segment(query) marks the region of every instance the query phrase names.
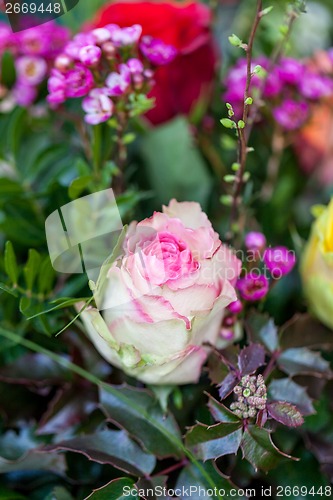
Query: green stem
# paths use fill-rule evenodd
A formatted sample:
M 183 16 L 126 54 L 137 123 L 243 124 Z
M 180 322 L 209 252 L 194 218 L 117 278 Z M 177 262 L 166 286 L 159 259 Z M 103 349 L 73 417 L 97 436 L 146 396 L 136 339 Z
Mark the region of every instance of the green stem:
M 136 406 L 131 399 L 121 394 L 114 388 L 83 368 L 61 356 L 41 346 L 30 340 L 26 339 L 15 333 L 7 330 L 0 327 L 0 335 L 11 341 L 21 345 L 32 351 L 46 355 L 55 362 L 94 384 L 118 398 L 133 408 Z M 183 443 L 163 426 L 154 421 L 154 425 L 170 441 L 174 443 L 176 447 L 184 453 L 192 463 L 196 466 L 211 488 L 215 489 L 215 483 L 214 481 L 190 451 L 186 449 Z M 137 407 L 137 411 L 141 413 L 149 422 L 151 418 L 148 413 L 142 412 L 141 408 Z M 218 500 L 224 500 L 222 496 L 218 495 Z
M 93 164 L 94 172 L 96 180 L 100 180 L 100 176 L 101 172 L 100 173 L 101 165 L 101 159 L 102 137 L 102 125 L 100 124 L 92 127 L 93 138 L 92 143 L 92 148 Z

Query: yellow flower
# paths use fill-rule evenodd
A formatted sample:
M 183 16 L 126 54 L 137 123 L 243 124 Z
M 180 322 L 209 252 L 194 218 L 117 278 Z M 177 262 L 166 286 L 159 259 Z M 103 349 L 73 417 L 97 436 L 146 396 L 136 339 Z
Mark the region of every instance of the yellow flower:
M 305 294 L 311 310 L 324 324 L 333 329 L 333 197 L 327 207 L 316 207 L 317 218 L 313 224 L 311 235 L 304 252 L 301 265 L 301 271 Z

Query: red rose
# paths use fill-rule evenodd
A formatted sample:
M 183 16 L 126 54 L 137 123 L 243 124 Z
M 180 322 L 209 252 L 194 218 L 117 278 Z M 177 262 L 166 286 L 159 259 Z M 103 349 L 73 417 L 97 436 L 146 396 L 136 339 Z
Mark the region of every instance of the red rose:
M 207 6 L 196 2 L 180 2 L 132 1 L 113 2 L 101 9 L 97 14 L 94 26 L 101 27 L 110 23 L 115 23 L 122 27 L 139 24 L 143 27 L 143 35 L 150 35 L 172 45 L 178 50 L 178 54 L 174 61 L 157 69 L 155 79 L 156 83 L 150 95 L 156 98 L 156 107 L 148 112 L 147 116 L 153 124 L 163 123 L 179 114 L 189 114 L 200 97 L 210 91 L 217 61 L 216 51 L 210 27 L 211 19 L 211 12 Z

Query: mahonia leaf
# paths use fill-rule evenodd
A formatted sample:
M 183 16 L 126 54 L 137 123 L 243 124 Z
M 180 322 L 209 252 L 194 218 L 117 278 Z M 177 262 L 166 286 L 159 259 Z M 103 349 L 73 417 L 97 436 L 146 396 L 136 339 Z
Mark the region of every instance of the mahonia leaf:
M 296 407 L 290 403 L 281 401 L 275 401 L 277 402 L 268 403 L 267 408 L 268 413 L 272 418 L 280 423 L 289 427 L 296 427 L 301 426 L 304 422 L 304 418 Z
M 239 421 L 234 423 L 221 423 L 210 426 L 205 425 L 200 423 L 190 428 L 185 437 L 185 442 L 187 447 L 192 450 L 195 455 L 200 459 L 205 461 L 211 459 L 216 459 L 219 457 L 230 454 L 236 454 L 241 442 L 242 434 L 242 422 Z
M 233 390 L 236 386 L 240 380 L 240 378 L 236 373 L 230 372 L 221 383 L 219 386 L 219 395 L 221 399 L 221 400 L 225 399 Z
M 242 376 L 251 374 L 257 370 L 257 369 L 265 364 L 265 351 L 262 345 L 258 344 L 252 344 L 241 350 L 238 359 L 238 366 Z
M 112 391 L 108 391 L 104 389 L 100 389 L 100 400 L 103 411 L 110 420 L 118 424 L 139 440 L 145 449 L 159 457 L 174 456 L 178 457 L 182 456 L 182 452 L 177 442 L 181 440 L 181 434 L 175 420 L 169 411 L 166 417 L 156 398 L 148 391 L 124 385 L 120 386 L 109 386 Z
M 298 348 L 290 348 L 283 352 L 279 357 L 277 362 L 281 370 L 292 376 L 300 374 L 307 374 L 325 378 L 329 378 L 332 374 L 329 363 L 321 356 L 319 352 L 315 352 L 303 347 Z
M 272 441 L 270 432 L 265 429 L 252 425 L 247 428 L 248 429 L 244 432 L 241 444 L 241 448 L 243 453 L 243 457 L 251 463 L 256 470 L 259 469 L 266 472 L 276 467 L 282 459 L 288 458 L 286 459 L 299 460 L 284 453 L 276 447 Z
M 325 350 L 332 350 L 333 342 L 332 330 L 323 325 L 316 319 L 306 314 L 297 314 L 281 328 L 280 340 L 281 346 L 284 350 L 286 349 L 298 347 L 319 348 Z
M 271 353 L 277 350 L 279 346 L 278 330 L 272 319 L 270 319 L 268 315 L 265 315 L 256 313 L 252 313 L 249 317 L 246 322 L 246 328 L 250 339 L 254 342 L 261 342 L 266 348 Z
M 235 423 L 239 421 L 240 421 L 239 417 L 232 412 L 222 404 L 215 400 L 212 396 L 208 394 L 209 398 L 208 407 L 212 416 L 217 422 L 230 423 Z
M 280 378 L 282 379 L 272 380 L 268 388 L 269 399 L 275 401 L 285 401 L 295 405 L 304 416 L 314 414 L 315 410 L 312 403 L 312 399 L 309 397 L 305 388 L 295 383 L 292 379 L 288 378 Z
M 136 493 L 132 495 L 132 491 L 135 491 L 135 486 L 133 480 L 129 478 L 122 478 L 118 479 L 114 479 L 109 483 L 93 491 L 86 499 L 97 500 L 126 500 L 124 499 L 133 500 L 138 500 L 138 496 Z
M 49 451 L 69 451 L 83 454 L 90 460 L 103 464 L 110 464 L 125 472 L 136 476 L 147 475 L 151 473 L 155 467 L 156 461 L 154 456 L 145 452 L 133 441 L 129 438 L 128 434 L 124 431 L 103 430 L 89 435 L 83 435 L 45 447 L 44 450 Z

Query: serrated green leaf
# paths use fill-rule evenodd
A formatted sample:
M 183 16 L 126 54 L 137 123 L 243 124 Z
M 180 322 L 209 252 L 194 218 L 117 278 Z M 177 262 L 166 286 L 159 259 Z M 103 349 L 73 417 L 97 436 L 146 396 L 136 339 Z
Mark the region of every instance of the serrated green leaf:
M 106 485 L 93 491 L 86 499 L 97 500 L 126 500 L 124 499 L 133 500 L 138 500 L 139 498 L 138 493 L 132 493 L 135 489 L 134 482 L 132 479 L 126 478 L 112 480 L 112 481 Z M 126 494 L 128 490 L 129 494 Z
M 120 425 L 124 428 L 139 441 L 147 451 L 160 457 L 173 456 L 181 457 L 182 453 L 171 437 L 180 439 L 181 435 L 177 425 L 174 419 L 170 413 L 166 416 L 160 407 L 157 401 L 152 394 L 147 391 L 137 389 L 133 387 L 125 386 L 118 387 L 113 386 L 113 393 L 100 390 L 100 399 L 102 408 L 108 418 Z M 164 428 L 167 433 L 163 432 Z M 128 404 L 124 401 L 128 400 Z
M 33 287 L 35 279 L 40 270 L 40 264 L 41 258 L 39 253 L 34 249 L 30 249 L 29 251 L 27 264 L 25 266 L 23 271 L 26 283 L 27 288 L 30 292 L 31 291 Z
M 217 422 L 230 423 L 235 423 L 240 422 L 240 421 L 239 417 L 232 412 L 221 403 L 220 403 L 216 400 L 210 395 L 208 395 L 209 397 L 208 407 L 213 417 Z
M 284 459 L 289 459 L 298 460 L 284 453 L 277 448 L 272 441 L 270 432 L 263 428 L 260 428 L 256 426 L 249 426 L 245 432 L 244 432 L 241 444 L 241 448 L 243 453 L 243 457 L 251 463 L 255 469 L 262 470 L 266 472 L 274 468 Z
M 210 426 L 205 425 L 200 423 L 190 428 L 185 437 L 185 442 L 187 447 L 192 450 L 196 457 L 202 460 L 216 459 L 222 456 L 230 454 L 236 454 L 242 438 L 242 422 L 239 421 L 235 423 L 220 423 Z
M 19 271 L 15 254 L 12 243 L 9 241 L 7 241 L 5 246 L 4 261 L 5 270 L 11 281 L 15 286 L 17 283 L 18 277 L 19 275 Z

